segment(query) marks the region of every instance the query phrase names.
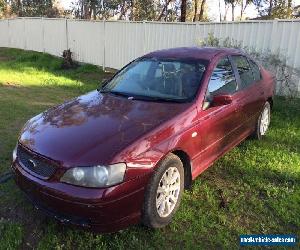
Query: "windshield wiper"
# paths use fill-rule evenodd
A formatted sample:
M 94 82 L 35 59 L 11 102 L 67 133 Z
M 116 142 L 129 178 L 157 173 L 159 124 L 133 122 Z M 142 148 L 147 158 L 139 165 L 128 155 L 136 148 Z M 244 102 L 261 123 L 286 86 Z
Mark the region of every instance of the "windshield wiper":
M 187 101 L 183 99 L 167 98 L 161 97 L 145 96 L 134 95 L 132 98 L 134 100 L 142 100 L 146 101 L 163 102 L 170 102 L 183 103 Z
M 100 88 L 99 92 L 102 93 L 106 93 L 115 95 L 120 96 L 122 96 L 127 98 L 133 96 L 127 93 L 117 91 L 107 90 L 101 90 Z
M 99 92 L 102 93 L 106 93 L 125 97 L 131 100 L 140 100 L 145 101 L 162 102 L 168 102 L 183 103 L 187 101 L 185 99 L 181 99 L 158 97 L 151 96 L 137 95 L 133 95 L 129 93 L 116 91 L 111 90 L 107 90 L 99 89 Z

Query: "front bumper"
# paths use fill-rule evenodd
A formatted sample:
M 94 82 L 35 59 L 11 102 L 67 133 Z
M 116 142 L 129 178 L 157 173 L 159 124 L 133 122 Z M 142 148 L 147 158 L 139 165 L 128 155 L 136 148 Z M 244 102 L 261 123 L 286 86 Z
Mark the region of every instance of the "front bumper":
M 101 232 L 111 232 L 120 230 L 130 225 L 139 223 L 144 197 L 145 186 L 147 185 L 150 175 L 149 173 L 138 178 L 133 179 L 109 188 L 88 188 L 75 186 L 55 181 L 48 181 L 40 179 L 30 174 L 25 170 L 15 161 L 12 165 L 16 183 L 20 188 L 32 202 L 36 208 L 40 209 L 61 222 L 67 224 L 71 224 L 88 228 Z

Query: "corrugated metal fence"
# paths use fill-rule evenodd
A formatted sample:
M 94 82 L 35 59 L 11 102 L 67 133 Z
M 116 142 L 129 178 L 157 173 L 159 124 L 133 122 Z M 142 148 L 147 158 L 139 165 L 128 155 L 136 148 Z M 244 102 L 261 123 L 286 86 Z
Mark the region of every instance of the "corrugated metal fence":
M 89 21 L 62 19 L 34 18 L 17 18 L 13 19 L 0 20 L 0 46 L 18 48 L 50 53 L 57 56 L 61 56 L 63 50 L 70 49 L 74 54 L 75 59 L 82 62 L 90 63 L 106 67 L 118 69 L 133 59 L 150 51 L 166 48 L 182 46 L 194 46 L 199 44 L 199 41 L 207 37 L 209 33 L 213 33 L 215 37 L 224 39 L 228 37 L 241 42 L 243 47 L 246 46 L 259 52 L 269 50 L 275 53 L 279 53 L 287 58 L 288 64 L 294 68 L 300 68 L 300 20 L 247 21 L 239 22 L 205 23 L 181 23 L 147 22 L 105 21 Z

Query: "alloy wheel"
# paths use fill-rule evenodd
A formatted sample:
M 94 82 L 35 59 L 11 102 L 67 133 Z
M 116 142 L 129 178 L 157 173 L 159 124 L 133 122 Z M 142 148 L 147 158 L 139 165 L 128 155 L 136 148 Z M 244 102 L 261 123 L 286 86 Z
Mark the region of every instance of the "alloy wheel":
M 268 129 L 270 122 L 270 110 L 268 105 L 266 105 L 261 115 L 260 124 L 260 131 L 261 135 L 265 135 Z
M 180 174 L 177 168 L 173 167 L 169 167 L 164 173 L 160 180 L 157 190 L 156 197 L 156 204 L 157 212 L 160 217 L 166 217 L 170 215 L 174 208 L 178 200 L 179 195 L 180 191 Z

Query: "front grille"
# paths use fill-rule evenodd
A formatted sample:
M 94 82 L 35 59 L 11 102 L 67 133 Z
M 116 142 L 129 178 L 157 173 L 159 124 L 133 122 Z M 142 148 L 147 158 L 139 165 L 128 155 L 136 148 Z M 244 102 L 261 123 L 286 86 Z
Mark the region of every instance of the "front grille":
M 46 159 L 44 159 L 38 156 L 34 155 L 19 145 L 17 151 L 17 156 L 19 161 L 22 165 L 23 168 L 27 169 L 40 176 L 46 178 L 50 178 L 55 172 L 56 171 L 56 167 L 48 163 L 47 163 Z

